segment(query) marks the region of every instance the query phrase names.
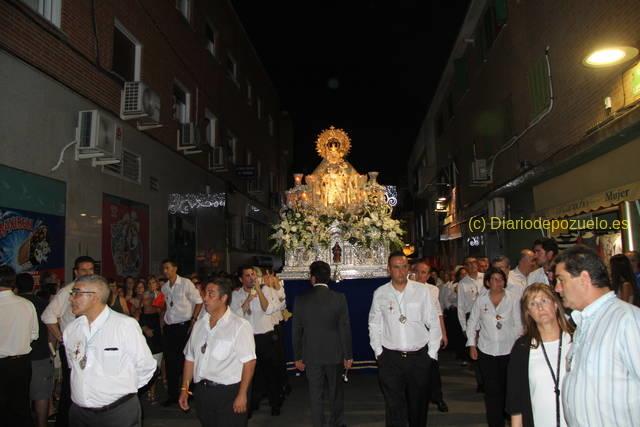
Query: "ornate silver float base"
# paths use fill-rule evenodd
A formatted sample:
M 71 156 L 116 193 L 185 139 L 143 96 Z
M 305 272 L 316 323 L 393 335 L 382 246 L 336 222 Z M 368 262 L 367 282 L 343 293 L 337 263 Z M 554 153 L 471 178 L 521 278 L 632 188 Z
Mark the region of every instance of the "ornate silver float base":
M 328 248 L 321 248 L 309 249 L 299 248 L 287 252 L 285 258 L 285 266 L 279 276 L 283 279 L 308 279 L 309 267 L 312 262 L 319 260 L 326 262 L 331 266 L 333 281 L 339 281 L 345 279 L 368 278 L 388 277 L 387 260 L 389 252 L 388 245 L 380 243 L 370 248 L 350 244 L 349 242 L 342 241 L 336 233 Z

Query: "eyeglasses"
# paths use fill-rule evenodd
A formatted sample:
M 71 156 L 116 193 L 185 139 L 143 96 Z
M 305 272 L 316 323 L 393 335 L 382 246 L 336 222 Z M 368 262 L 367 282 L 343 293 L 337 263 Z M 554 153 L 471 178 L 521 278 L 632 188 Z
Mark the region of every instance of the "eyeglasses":
M 539 299 L 530 301 L 528 304 L 528 308 L 530 309 L 539 308 L 545 307 L 551 304 L 553 301 L 549 299 L 545 298 L 541 298 Z
M 69 291 L 70 296 L 75 298 L 76 297 L 83 294 L 94 294 L 97 292 L 93 291 L 82 291 L 82 290 L 78 288 L 74 288 Z

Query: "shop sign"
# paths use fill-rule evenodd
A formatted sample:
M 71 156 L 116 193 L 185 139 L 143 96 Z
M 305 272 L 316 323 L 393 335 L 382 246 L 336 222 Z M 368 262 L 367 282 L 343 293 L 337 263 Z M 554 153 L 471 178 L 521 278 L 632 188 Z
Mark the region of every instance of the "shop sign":
M 623 88 L 625 96 L 625 107 L 636 102 L 636 101 L 640 99 L 640 62 L 623 74 Z

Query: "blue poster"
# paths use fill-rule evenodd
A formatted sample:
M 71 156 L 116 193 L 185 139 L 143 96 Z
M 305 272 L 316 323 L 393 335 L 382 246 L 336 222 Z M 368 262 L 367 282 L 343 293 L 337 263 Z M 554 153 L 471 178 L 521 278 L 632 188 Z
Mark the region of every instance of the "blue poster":
M 65 217 L 34 212 L 0 207 L 0 265 L 9 265 L 18 273 L 26 272 L 33 273 L 42 273 L 46 271 L 51 271 L 59 274 L 63 271 L 64 265 Z

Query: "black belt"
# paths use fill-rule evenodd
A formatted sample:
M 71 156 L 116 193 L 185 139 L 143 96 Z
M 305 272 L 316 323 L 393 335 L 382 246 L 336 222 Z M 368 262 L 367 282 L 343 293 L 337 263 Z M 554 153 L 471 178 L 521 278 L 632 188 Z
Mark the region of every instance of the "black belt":
M 195 384 L 204 387 L 227 387 L 232 386 L 238 384 L 223 384 L 208 380 L 204 379 Z
M 7 360 L 14 360 L 23 358 L 30 357 L 30 353 L 26 353 L 28 354 L 18 355 L 9 356 L 1 358 L 0 357 L 0 361 Z
M 109 404 L 102 407 L 97 408 L 79 407 L 88 411 L 98 413 L 104 412 L 115 408 L 128 401 L 132 398 L 138 394 L 132 393 L 124 396 Z
M 427 346 L 424 347 L 418 350 L 412 351 L 404 351 L 394 350 L 383 347 L 383 350 L 386 351 L 399 354 L 401 357 L 405 358 L 409 356 L 423 355 L 427 350 Z
M 191 321 L 186 321 L 182 322 L 173 324 L 166 324 L 165 327 L 175 327 L 189 325 Z

